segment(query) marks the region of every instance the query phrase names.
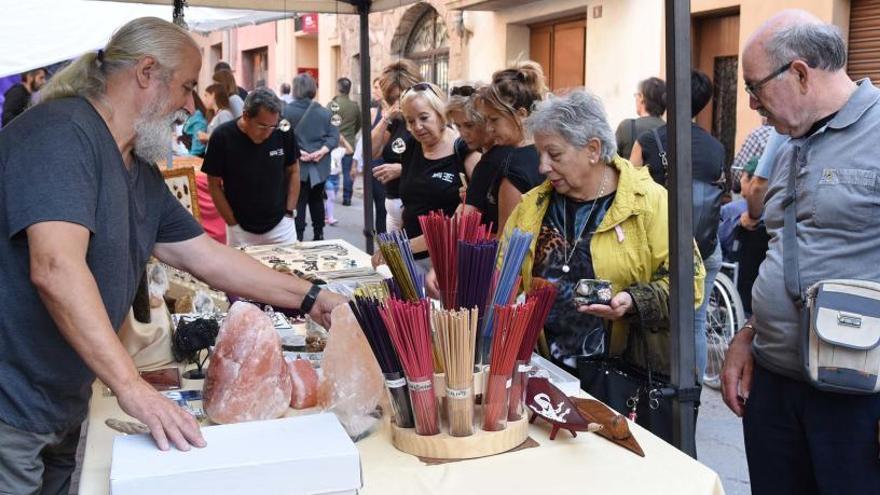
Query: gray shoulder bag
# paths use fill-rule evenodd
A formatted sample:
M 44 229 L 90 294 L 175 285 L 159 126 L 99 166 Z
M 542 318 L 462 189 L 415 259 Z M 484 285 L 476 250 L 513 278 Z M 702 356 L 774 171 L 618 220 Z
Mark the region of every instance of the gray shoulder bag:
M 852 394 L 872 394 L 880 391 L 880 285 L 872 281 L 853 279 L 831 279 L 818 281 L 802 293 L 798 266 L 798 249 L 796 235 L 796 177 L 798 170 L 796 152 L 792 157 L 789 169 L 788 185 L 784 201 L 783 252 L 784 277 L 786 290 L 801 312 L 802 332 L 801 347 L 802 361 L 807 379 L 814 386 L 823 391 Z

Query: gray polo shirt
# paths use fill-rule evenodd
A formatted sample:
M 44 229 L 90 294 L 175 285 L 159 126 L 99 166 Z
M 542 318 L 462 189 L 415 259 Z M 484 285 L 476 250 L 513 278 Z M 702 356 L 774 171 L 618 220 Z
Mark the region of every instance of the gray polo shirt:
M 754 316 L 757 333 L 753 345 L 754 354 L 761 365 L 775 372 L 800 379 L 803 375 L 799 349 L 802 333 L 799 327 L 799 312 L 785 290 L 783 260 L 783 200 L 786 195 L 789 167 L 793 160 L 797 163 L 796 194 L 797 238 L 801 287 L 806 288 L 818 280 L 832 278 L 852 278 L 880 282 L 880 195 L 877 191 L 880 162 L 874 155 L 874 147 L 880 140 L 880 90 L 864 78 L 848 101 L 827 125 L 809 137 L 788 140 L 780 146 L 765 198 L 765 222 L 771 238 L 766 259 L 762 264 L 752 291 Z

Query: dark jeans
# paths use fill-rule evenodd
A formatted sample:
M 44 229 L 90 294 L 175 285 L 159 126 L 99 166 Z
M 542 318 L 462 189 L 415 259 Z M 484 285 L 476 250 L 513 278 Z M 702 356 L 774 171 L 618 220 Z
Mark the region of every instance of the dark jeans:
M 8 494 L 68 495 L 71 476 L 76 466 L 75 457 L 80 435 L 80 425 L 66 431 L 55 433 L 34 433 L 14 428 L 0 421 L 0 493 Z
M 352 198 L 354 182 L 351 176 L 351 170 L 353 162 L 353 155 L 344 155 L 341 163 L 342 167 L 343 187 L 343 194 L 342 196 L 344 204 L 350 204 Z
M 367 180 L 372 180 L 372 193 L 375 213 L 374 216 L 375 231 L 378 233 L 383 233 L 387 231 L 386 220 L 386 215 L 385 200 L 386 198 L 384 185 L 372 176 L 372 172 L 367 172 L 370 176 Z
M 305 226 L 305 217 L 307 207 L 310 212 L 314 235 L 313 240 L 323 240 L 323 230 L 325 223 L 324 192 L 325 182 L 320 183 L 312 186 L 309 182 L 301 182 L 301 186 L 297 203 L 297 215 L 295 221 L 298 240 L 303 241 Z
M 740 244 L 738 255 L 739 268 L 737 285 L 737 289 L 742 301 L 744 310 L 749 316 L 752 312 L 751 295 L 753 285 L 758 275 L 760 265 L 764 261 L 768 247 L 769 237 L 763 223 L 754 231 L 750 231 L 743 228 L 737 228 L 737 240 Z
M 753 382 L 743 421 L 743 429 L 753 495 L 868 494 L 880 493 L 880 467 L 878 439 L 878 420 L 880 416 L 880 395 L 851 395 L 822 392 L 806 383 L 788 378 L 756 365 Z

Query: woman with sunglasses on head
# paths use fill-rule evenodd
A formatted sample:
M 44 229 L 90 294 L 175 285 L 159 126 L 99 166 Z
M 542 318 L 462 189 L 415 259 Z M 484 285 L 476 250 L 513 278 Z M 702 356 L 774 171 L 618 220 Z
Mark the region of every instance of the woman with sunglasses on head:
M 451 91 L 445 107 L 445 114 L 447 122 L 456 128 L 461 138 L 472 152 L 483 153 L 487 151 L 493 146 L 485 130 L 485 122 L 482 115 L 477 110 L 475 106 L 476 87 L 468 85 L 454 87 Z M 471 159 L 466 162 L 465 174 L 470 180 L 478 162 L 476 159 Z
M 495 146 L 484 155 L 477 167 L 467 195 L 466 204 L 483 212 L 483 223 L 491 223 L 493 232 L 502 232 L 508 218 L 523 194 L 543 182 L 545 177 L 539 172 L 539 156 L 531 137 L 525 128 L 524 121 L 530 115 L 533 105 L 541 100 L 546 91 L 544 75 L 540 65 L 529 60 L 493 74 L 491 85 L 480 89 L 476 96 L 476 108 L 484 118 L 487 137 Z
M 386 231 L 402 230 L 403 226 L 402 219 L 402 203 L 399 189 L 402 158 L 405 148 L 405 143 L 411 136 L 402 117 L 399 100 L 403 92 L 419 82 L 420 78 L 418 68 L 409 60 L 401 60 L 384 67 L 378 83 L 382 93 L 379 111 L 381 117 L 371 131 L 373 159 L 383 159 L 383 163 L 372 168 L 372 176 L 385 187 Z
M 400 192 L 403 205 L 402 216 L 405 231 L 410 240 L 410 245 L 417 263 L 427 272 L 430 268 L 427 250 L 418 217 L 439 209 L 447 215 L 453 215 L 460 205 L 459 190 L 461 186 L 460 174 L 465 170 L 465 163 L 468 159 L 475 160 L 467 145 L 447 123 L 445 115 L 445 102 L 439 87 L 430 83 L 419 83 L 403 93 L 399 104 L 411 136 L 404 141 L 405 148 L 402 152 L 402 170 L 400 180 Z M 374 265 L 382 262 L 381 256 L 374 256 Z

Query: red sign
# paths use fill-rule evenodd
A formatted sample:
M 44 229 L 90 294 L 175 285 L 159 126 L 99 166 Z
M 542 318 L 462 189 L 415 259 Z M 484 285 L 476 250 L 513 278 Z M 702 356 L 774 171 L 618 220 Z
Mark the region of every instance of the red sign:
M 301 67 L 297 69 L 297 74 L 308 73 L 317 83 L 319 75 L 319 71 L 318 68 L 309 68 Z
M 318 13 L 309 13 L 307 14 L 301 14 L 299 17 L 299 31 L 305 33 L 316 34 L 318 31 Z

